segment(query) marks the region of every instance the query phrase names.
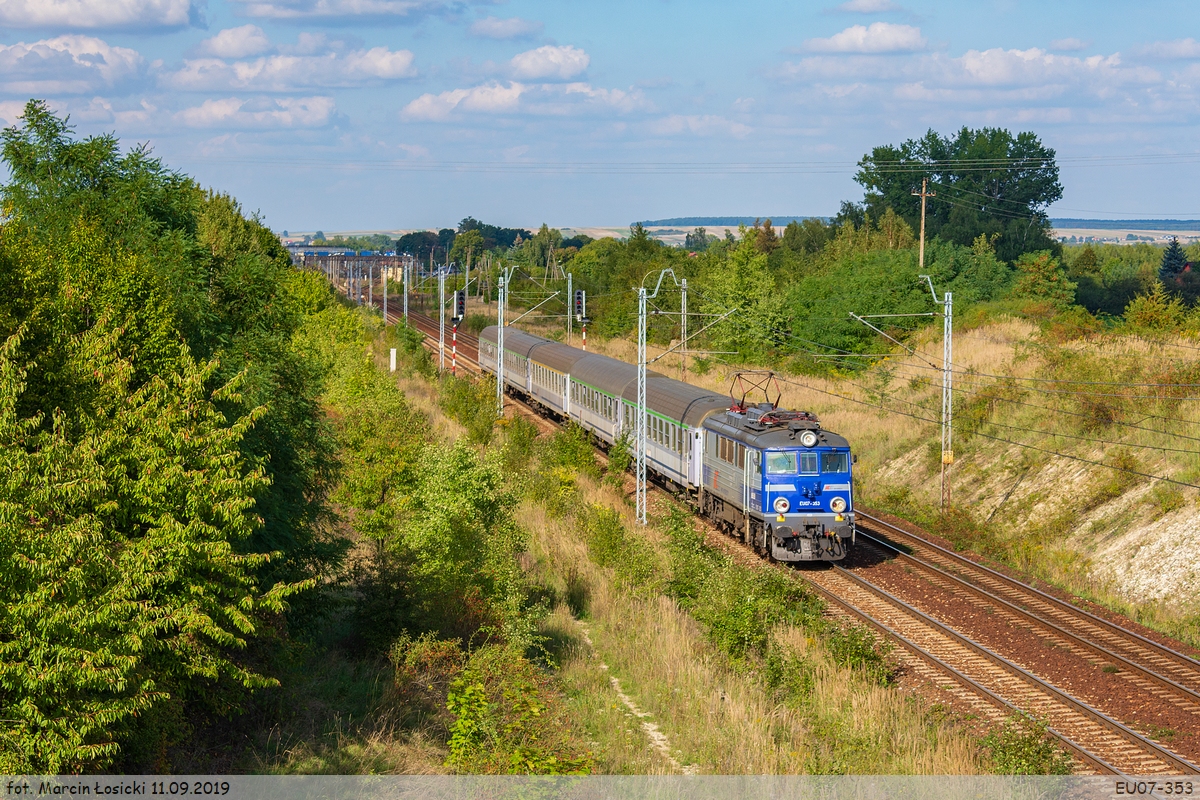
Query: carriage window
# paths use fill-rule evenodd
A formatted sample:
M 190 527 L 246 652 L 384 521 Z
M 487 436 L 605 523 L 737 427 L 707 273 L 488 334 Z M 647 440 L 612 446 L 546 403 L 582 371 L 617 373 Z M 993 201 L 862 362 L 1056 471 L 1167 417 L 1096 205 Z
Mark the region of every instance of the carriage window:
M 817 474 L 818 470 L 818 454 L 814 452 L 800 452 L 800 474 Z
M 795 452 L 768 452 L 766 455 L 766 470 L 767 474 L 795 474 L 797 470 L 797 461 Z
M 849 470 L 848 457 L 849 454 L 845 452 L 825 452 L 821 454 L 821 469 L 822 473 L 846 472 Z

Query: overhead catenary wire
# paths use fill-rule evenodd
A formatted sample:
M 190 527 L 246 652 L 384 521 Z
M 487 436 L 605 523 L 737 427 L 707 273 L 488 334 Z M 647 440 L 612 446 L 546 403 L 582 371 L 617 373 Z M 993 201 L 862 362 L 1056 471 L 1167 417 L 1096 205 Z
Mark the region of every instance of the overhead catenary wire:
M 956 424 L 955 429 L 966 434 L 1004 443 L 1054 456 L 1134 475 L 1156 481 L 1192 488 L 1200 489 L 1200 485 L 1094 460 L 988 434 L 980 431 L 966 430 Z M 781 382 L 786 383 L 853 403 L 934 424 L 940 424 L 938 420 L 886 407 L 881 403 L 873 403 L 833 392 L 785 378 L 780 378 Z

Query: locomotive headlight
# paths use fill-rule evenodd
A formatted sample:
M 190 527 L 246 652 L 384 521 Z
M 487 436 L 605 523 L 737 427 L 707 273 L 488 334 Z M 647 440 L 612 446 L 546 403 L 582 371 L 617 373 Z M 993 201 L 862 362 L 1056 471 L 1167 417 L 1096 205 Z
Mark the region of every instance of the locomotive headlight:
M 816 446 L 818 441 L 818 437 L 816 433 L 810 430 L 806 430 L 801 434 L 799 438 L 802 445 L 810 448 Z
M 834 513 L 839 514 L 846 510 L 847 506 L 847 503 L 845 499 L 841 497 L 835 497 L 830 502 L 830 508 Z
M 790 508 L 790 501 L 785 497 L 777 497 L 773 503 L 774 510 L 779 514 L 785 514 Z

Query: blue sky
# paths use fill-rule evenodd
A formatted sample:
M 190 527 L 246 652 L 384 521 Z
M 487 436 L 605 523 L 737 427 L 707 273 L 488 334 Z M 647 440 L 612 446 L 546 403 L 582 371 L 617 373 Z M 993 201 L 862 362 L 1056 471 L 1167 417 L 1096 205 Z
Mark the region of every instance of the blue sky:
M 1055 216 L 1200 218 L 1200 140 L 1200 14 L 1195 3 L 1001 2 L 955 3 L 853 0 L 840 3 L 584 2 L 393 0 L 0 0 L 0 120 L 12 125 L 25 99 L 40 96 L 71 117 L 80 133 L 115 132 L 125 143 L 148 142 L 169 164 L 236 196 L 277 230 L 395 229 L 452 225 L 466 215 L 503 225 L 605 226 L 668 216 L 832 214 L 841 200 L 861 198 L 852 166 L 871 146 L 967 125 L 1033 130 L 1059 154 L 1065 197 L 1050 210 Z

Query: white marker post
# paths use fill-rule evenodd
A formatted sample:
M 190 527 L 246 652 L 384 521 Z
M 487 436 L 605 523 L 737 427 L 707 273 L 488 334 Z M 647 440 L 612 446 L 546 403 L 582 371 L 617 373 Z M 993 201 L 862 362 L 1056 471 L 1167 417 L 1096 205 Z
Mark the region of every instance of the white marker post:
M 396 370 L 396 356 L 397 352 L 396 348 L 390 348 L 390 371 L 394 373 Z

